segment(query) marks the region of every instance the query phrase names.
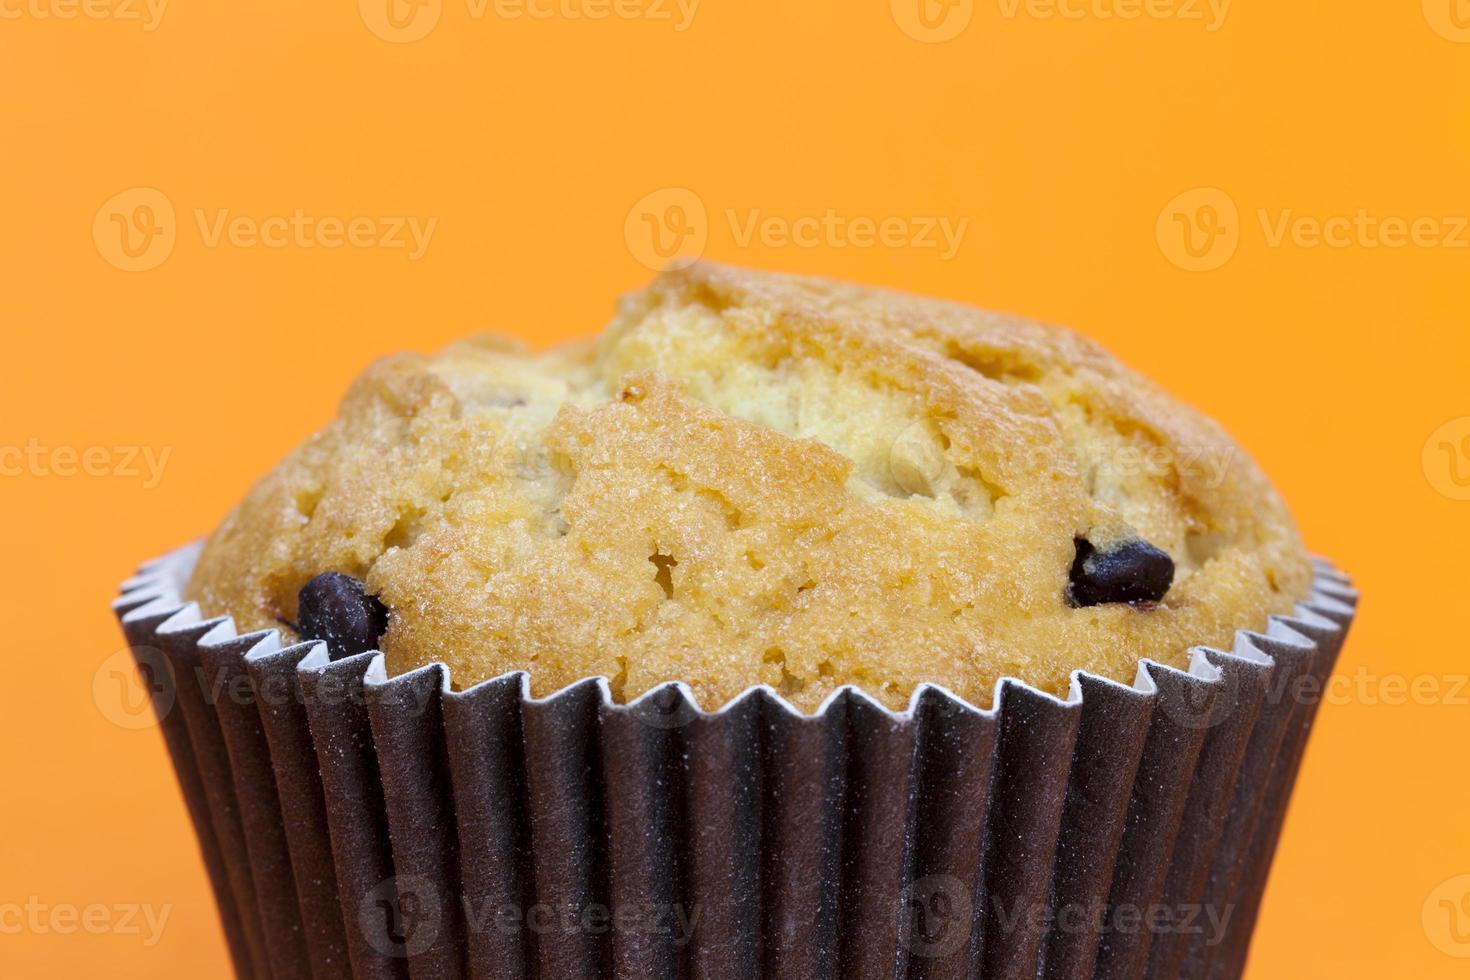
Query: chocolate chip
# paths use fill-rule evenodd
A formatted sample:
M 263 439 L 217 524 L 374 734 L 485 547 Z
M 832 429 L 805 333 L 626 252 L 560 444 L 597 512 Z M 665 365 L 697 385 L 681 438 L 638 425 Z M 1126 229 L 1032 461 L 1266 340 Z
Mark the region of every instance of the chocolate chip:
M 387 628 L 387 609 L 377 598 L 366 593 L 361 582 L 350 576 L 336 572 L 327 572 L 315 576 L 299 592 L 298 631 L 304 639 L 326 641 L 333 660 L 376 649 L 380 638 Z
M 1121 542 L 1104 551 L 1099 551 L 1086 539 L 1079 537 L 1076 541 L 1076 558 L 1071 569 L 1068 600 L 1072 606 L 1085 607 L 1108 603 L 1154 603 L 1163 599 L 1173 582 L 1175 567 L 1169 555 L 1146 541 L 1134 540 Z

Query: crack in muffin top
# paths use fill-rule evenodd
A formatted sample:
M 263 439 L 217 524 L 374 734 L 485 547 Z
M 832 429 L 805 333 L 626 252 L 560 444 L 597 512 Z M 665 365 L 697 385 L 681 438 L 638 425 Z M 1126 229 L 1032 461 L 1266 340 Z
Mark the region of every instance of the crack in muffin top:
M 505 340 L 474 338 L 432 356 L 402 355 L 376 363 L 350 387 L 336 419 L 258 482 L 206 543 L 186 592 L 209 615 L 231 614 L 241 631 L 276 627 L 300 637 L 298 595 L 324 572 L 351 576 L 388 611 L 380 644 L 393 674 L 442 660 L 460 687 L 523 669 L 538 697 L 590 676 L 608 676 L 616 699 L 629 700 L 665 681 L 684 681 L 708 710 L 763 682 L 808 711 L 846 683 L 897 709 L 920 683 L 938 684 L 983 707 L 1001 676 L 1062 694 L 1074 668 L 1130 682 L 1142 657 L 1185 668 L 1194 645 L 1230 646 L 1236 629 L 1257 629 L 1307 595 L 1312 573 L 1291 517 L 1267 480 L 1221 429 L 1072 332 L 1023 320 L 887 291 L 703 264 L 667 272 L 625 301 L 601 338 L 537 354 Z

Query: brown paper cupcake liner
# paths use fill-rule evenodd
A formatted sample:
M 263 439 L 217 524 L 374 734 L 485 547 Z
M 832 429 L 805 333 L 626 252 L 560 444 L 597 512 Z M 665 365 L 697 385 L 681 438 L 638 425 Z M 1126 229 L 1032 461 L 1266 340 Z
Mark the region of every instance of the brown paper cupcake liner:
M 521 673 L 456 691 L 442 663 L 390 678 L 380 653 L 330 660 L 324 644 L 285 645 L 276 631 L 247 634 L 179 599 L 198 546 L 153 561 L 125 584 L 115 607 L 149 689 L 196 830 L 238 976 L 264 978 L 651 978 L 848 980 L 926 978 L 1233 978 L 1241 973 L 1264 885 L 1319 698 L 1353 616 L 1357 596 L 1343 575 L 1320 562 L 1311 598 L 1260 632 L 1240 631 L 1230 652 L 1198 648 L 1187 672 L 1144 661 L 1132 686 L 1078 672 L 1065 699 L 1002 679 L 989 709 L 971 705 L 938 687 L 921 687 L 901 714 L 845 687 L 807 717 L 761 686 L 714 712 L 701 711 L 681 684 L 668 684 L 625 706 L 613 703 L 606 680 L 590 679 L 538 700 Z

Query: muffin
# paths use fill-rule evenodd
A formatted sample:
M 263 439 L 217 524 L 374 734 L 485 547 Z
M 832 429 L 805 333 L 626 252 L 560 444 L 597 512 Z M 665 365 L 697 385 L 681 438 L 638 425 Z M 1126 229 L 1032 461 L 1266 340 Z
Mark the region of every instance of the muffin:
M 1074 668 L 1128 681 L 1143 657 L 1183 668 L 1194 645 L 1228 646 L 1236 629 L 1255 628 L 1308 595 L 1312 570 L 1287 510 L 1255 466 L 1220 429 L 1080 337 L 1056 328 L 899 294 L 701 264 L 668 274 L 626 302 L 601 339 L 538 355 L 501 340 L 472 340 L 433 356 L 400 356 L 375 364 L 350 390 L 337 419 L 260 482 L 206 544 L 186 595 L 247 629 L 279 627 L 299 636 L 298 595 L 318 574 L 335 571 L 358 580 L 387 610 L 381 645 L 392 673 L 443 661 L 461 686 L 523 670 L 541 695 L 588 676 L 607 676 L 618 699 L 633 698 L 664 681 L 683 680 L 710 709 L 761 683 L 810 711 L 841 686 L 854 685 L 896 709 L 925 681 L 979 704 L 1005 675 L 1062 694 Z
M 540 354 L 488 337 L 376 363 L 349 389 L 336 419 L 262 479 L 205 542 L 145 568 L 117 605 L 140 661 L 169 688 L 158 713 L 198 829 L 240 975 L 597 977 L 1237 976 L 1316 703 L 1305 691 L 1328 676 L 1356 596 L 1339 573 L 1308 558 L 1289 512 L 1260 471 L 1218 427 L 1079 336 L 1055 327 L 891 292 L 701 263 L 667 272 L 624 302 L 601 337 Z

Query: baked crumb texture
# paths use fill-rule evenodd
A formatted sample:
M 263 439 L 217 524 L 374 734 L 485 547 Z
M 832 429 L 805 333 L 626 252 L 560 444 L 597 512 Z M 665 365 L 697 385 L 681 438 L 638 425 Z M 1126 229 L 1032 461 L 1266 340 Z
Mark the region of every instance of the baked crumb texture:
M 767 684 L 807 711 L 847 683 L 898 709 L 921 681 L 941 685 L 984 708 L 1003 675 L 1061 694 L 1074 668 L 1130 682 L 1142 657 L 1183 668 L 1194 645 L 1230 646 L 1235 630 L 1258 628 L 1308 594 L 1312 570 L 1278 494 L 1221 429 L 1071 332 L 965 307 L 848 285 L 701 264 L 667 273 L 628 299 L 600 339 L 538 355 L 494 338 L 466 341 L 431 357 L 403 355 L 374 364 L 348 391 L 337 418 L 260 481 L 207 542 L 187 590 L 208 615 L 231 614 L 239 629 L 295 628 L 298 590 L 325 570 L 359 578 L 390 612 L 381 645 L 393 673 L 442 660 L 459 686 L 524 669 L 539 697 L 587 676 L 606 675 L 622 701 L 670 679 L 686 682 L 705 709 L 715 709 L 754 684 Z M 1139 538 L 1167 551 L 1177 570 L 1162 602 L 1074 606 L 1067 591 L 1080 539 L 1099 549 Z

